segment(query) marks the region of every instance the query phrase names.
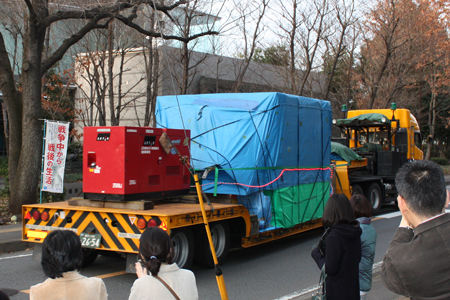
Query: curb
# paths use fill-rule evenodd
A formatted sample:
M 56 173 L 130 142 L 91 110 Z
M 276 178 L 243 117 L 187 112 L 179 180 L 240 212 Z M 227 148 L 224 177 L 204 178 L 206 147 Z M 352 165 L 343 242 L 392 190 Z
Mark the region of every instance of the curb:
M 0 253 L 7 253 L 11 252 L 24 251 L 28 249 L 30 250 L 35 247 L 33 243 L 31 243 L 23 241 L 11 241 L 9 242 L 0 243 Z

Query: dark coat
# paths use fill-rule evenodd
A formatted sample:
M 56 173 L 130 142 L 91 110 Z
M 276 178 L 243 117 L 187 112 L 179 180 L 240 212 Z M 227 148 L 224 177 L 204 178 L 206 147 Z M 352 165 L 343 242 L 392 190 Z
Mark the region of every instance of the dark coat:
M 360 223 L 360 226 L 362 230 L 361 239 L 361 259 L 359 267 L 360 286 L 360 290 L 364 292 L 370 291 L 372 284 L 372 272 L 374 260 L 377 234 L 374 228 L 371 224 L 371 219 L 366 217 L 362 217 L 357 219 Z
M 382 279 L 385 286 L 390 290 L 396 293 L 415 299 L 450 299 L 450 214 L 446 214 L 418 225 L 414 230 L 403 228 L 398 228 L 391 242 L 383 260 L 382 271 Z
M 339 224 L 334 224 L 325 239 L 325 256 L 322 256 L 318 248 L 313 249 L 311 254 L 320 270 L 324 263 L 327 276 L 326 283 L 326 290 L 327 300 L 360 300 L 359 277 L 359 264 L 361 257 L 361 247 L 360 236 L 362 231 L 359 225 Z

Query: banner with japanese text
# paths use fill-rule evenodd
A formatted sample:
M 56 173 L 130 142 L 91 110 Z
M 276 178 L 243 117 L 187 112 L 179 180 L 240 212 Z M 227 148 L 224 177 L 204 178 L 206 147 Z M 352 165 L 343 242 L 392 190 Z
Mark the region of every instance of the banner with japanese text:
M 69 133 L 69 123 L 64 123 L 54 122 L 46 120 L 46 130 L 44 142 L 44 158 L 43 171 L 41 185 L 41 190 L 43 191 L 55 193 L 62 193 L 63 191 L 64 175 L 67 152 Z

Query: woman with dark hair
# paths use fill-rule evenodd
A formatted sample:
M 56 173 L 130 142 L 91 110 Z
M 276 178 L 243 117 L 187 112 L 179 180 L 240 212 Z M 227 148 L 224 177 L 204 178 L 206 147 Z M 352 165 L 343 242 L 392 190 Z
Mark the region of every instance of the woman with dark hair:
M 361 239 L 361 260 L 359 266 L 359 272 L 360 294 L 361 300 L 367 299 L 367 294 L 370 290 L 372 285 L 372 272 L 374 260 L 377 234 L 374 228 L 371 224 L 372 208 L 370 203 L 364 195 L 356 194 L 350 198 L 350 203 L 362 230 Z
M 131 289 L 129 300 L 177 299 L 188 300 L 194 300 L 198 299 L 198 293 L 194 274 L 189 270 L 181 269 L 173 262 L 174 250 L 172 241 L 169 235 L 163 229 L 156 227 L 151 227 L 146 229 L 140 237 L 139 254 L 139 260 L 135 266 L 138 279 L 134 283 Z
M 348 198 L 342 194 L 333 194 L 329 199 L 325 207 L 322 219 L 322 223 L 325 229 L 325 232 L 317 247 L 314 248 L 311 254 L 320 269 L 325 265 L 325 272 L 327 276 L 325 283 L 327 300 L 358 300 L 360 296 L 359 283 L 359 264 L 361 257 L 361 246 L 360 242 L 361 228 L 356 220 Z
M 88 299 L 95 300 L 103 300 L 107 299 L 107 295 L 106 288 L 101 278 L 89 278 L 79 274 L 83 261 L 83 256 L 80 239 L 75 232 L 64 230 L 57 230 L 49 233 L 43 242 L 41 264 L 45 274 L 50 277 L 42 283 L 30 287 L 30 300 L 55 300 L 59 299 L 82 300 Z

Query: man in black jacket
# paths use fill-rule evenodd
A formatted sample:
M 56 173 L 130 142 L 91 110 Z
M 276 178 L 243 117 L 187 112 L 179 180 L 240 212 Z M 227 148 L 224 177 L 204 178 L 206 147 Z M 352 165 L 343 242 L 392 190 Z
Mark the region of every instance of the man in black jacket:
M 413 161 L 403 166 L 396 175 L 396 184 L 398 192 L 398 206 L 402 215 L 401 223 L 394 236 L 384 257 L 382 268 L 382 279 L 385 286 L 393 292 L 415 299 L 450 299 L 450 214 L 445 213 L 445 207 L 448 206 L 449 196 L 446 189 L 443 171 L 440 166 L 430 161 Z

